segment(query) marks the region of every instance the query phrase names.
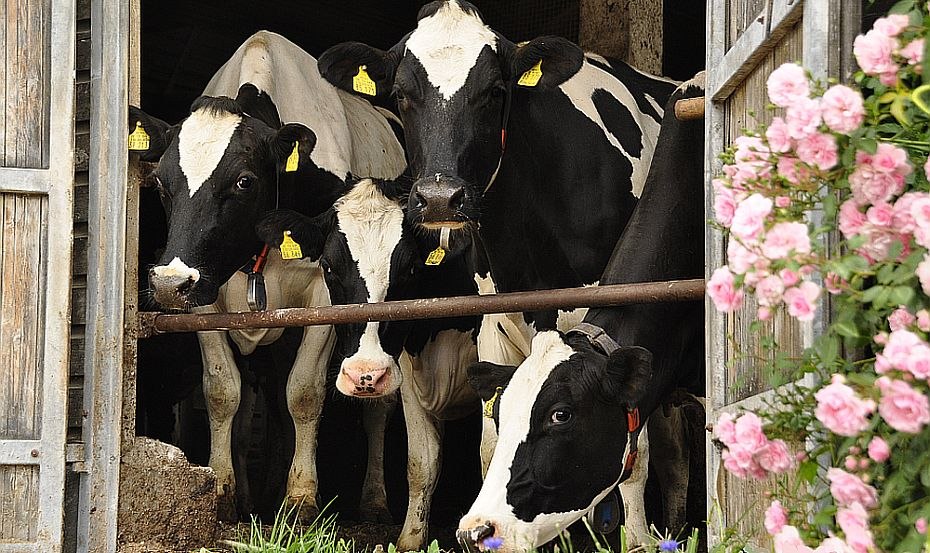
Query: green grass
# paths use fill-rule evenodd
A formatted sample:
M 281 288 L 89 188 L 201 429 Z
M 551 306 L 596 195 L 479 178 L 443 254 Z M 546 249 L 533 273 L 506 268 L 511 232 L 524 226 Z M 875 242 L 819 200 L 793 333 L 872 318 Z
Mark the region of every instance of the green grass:
M 363 553 L 356 549 L 354 541 L 337 537 L 336 515 L 324 515 L 326 509 L 309 525 L 298 524 L 296 507 L 281 506 L 270 529 L 265 529 L 254 517 L 247 532 L 242 532 L 236 540 L 225 540 L 221 543 L 237 553 Z M 563 534 L 557 549 L 560 553 L 662 553 L 658 545 L 671 536 L 660 534 L 653 526 L 650 544 L 629 549 L 624 528 L 619 528 L 619 548 L 615 550 L 598 534 L 584 520 L 594 548 L 575 549 L 570 538 Z M 696 553 L 698 546 L 698 533 L 695 529 L 691 535 L 681 542 L 677 551 L 684 553 Z M 423 553 L 441 553 L 438 543 L 434 539 Z M 400 553 L 392 543 L 385 548 L 387 553 Z M 213 553 L 207 547 L 193 553 Z M 373 553 L 385 553 L 379 545 Z

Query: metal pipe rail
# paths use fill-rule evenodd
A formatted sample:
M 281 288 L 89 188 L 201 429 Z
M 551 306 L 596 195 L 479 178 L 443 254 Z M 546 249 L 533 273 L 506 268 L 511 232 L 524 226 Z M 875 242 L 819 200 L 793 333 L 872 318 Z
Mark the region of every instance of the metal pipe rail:
M 144 338 L 163 333 L 262 328 L 297 327 L 319 325 L 471 316 L 483 314 L 591 307 L 619 306 L 633 304 L 696 301 L 703 299 L 705 284 L 703 279 L 670 281 L 519 292 L 479 296 L 463 296 L 304 308 L 293 308 L 254 312 L 195 314 L 166 314 L 154 312 L 139 312 L 138 338 Z

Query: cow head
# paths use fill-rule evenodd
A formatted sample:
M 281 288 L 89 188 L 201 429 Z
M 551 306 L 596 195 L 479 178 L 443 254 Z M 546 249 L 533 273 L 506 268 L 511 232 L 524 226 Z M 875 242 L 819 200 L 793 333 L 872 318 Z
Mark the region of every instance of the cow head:
M 408 216 L 413 222 L 427 228 L 459 228 L 471 221 L 478 222 L 482 194 L 500 168 L 504 149 L 502 131 L 509 107 L 508 98 L 514 87 L 534 91 L 555 88 L 578 71 L 583 61 L 583 51 L 577 46 L 559 37 L 541 37 L 518 47 L 485 25 L 475 7 L 464 0 L 443 0 L 428 4 L 420 10 L 417 28 L 387 52 L 359 43 L 344 43 L 328 49 L 318 60 L 321 74 L 336 86 L 352 92 L 361 67 L 375 85 L 375 95 L 393 93 L 404 126 L 409 165 L 416 180 L 409 196 Z M 517 84 L 523 74 L 541 62 L 542 77 L 530 87 Z
M 593 349 L 584 337 L 573 336 L 566 338 L 554 330 L 538 333 L 532 344 L 532 354 L 517 368 L 478 362 L 469 369 L 469 382 L 485 402 L 494 399 L 498 404 L 485 412 L 496 412 L 499 438 L 482 489 L 468 512 L 460 521 L 457 536 L 464 547 L 473 549 L 490 536 L 503 540 L 500 552 L 526 551 L 544 544 L 596 506 L 619 481 L 631 437 L 627 421 L 628 410 L 637 406 L 651 377 L 651 353 L 640 347 L 622 347 L 607 357 Z
M 392 182 L 363 179 L 352 186 L 329 211 L 311 219 L 291 211 L 273 211 L 258 224 L 257 233 L 272 246 L 280 246 L 285 230 L 300 245 L 304 256 L 319 260 L 333 305 L 380 302 L 389 298 L 408 297 L 418 268 L 423 265 L 411 232 L 405 223 L 401 202 L 406 193 Z M 392 394 L 400 385 L 401 377 L 396 360 L 401 350 L 403 336 L 396 332 L 386 333 L 387 324 L 375 322 L 336 325 L 338 342 L 344 358 L 336 382 L 337 389 L 345 395 L 360 397 L 380 397 Z
M 140 125 L 150 137 L 149 148 L 142 153 L 142 159 L 159 162 L 150 178 L 157 187 L 167 214 L 169 228 L 166 248 L 159 263 L 149 271 L 149 280 L 155 301 L 166 308 L 182 308 L 213 303 L 221 286 L 260 249 L 261 243 L 253 228 L 263 213 L 273 209 L 283 194 L 281 174 L 296 145 L 298 153 L 298 170 L 303 176 L 319 174 L 341 184 L 341 179 L 315 167 L 309 157 L 316 143 L 315 133 L 300 123 L 281 126 L 275 106 L 268 97 L 250 83 L 240 88 L 236 99 L 202 96 L 193 103 L 190 116 L 173 127 L 131 106 L 129 117 L 130 131 Z

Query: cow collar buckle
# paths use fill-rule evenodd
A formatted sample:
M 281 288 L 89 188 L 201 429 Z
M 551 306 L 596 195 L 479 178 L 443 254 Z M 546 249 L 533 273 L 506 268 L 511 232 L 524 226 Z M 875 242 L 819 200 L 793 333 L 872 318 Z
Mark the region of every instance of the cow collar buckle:
M 582 322 L 575 326 L 570 332 L 576 332 L 582 334 L 588 338 L 589 342 L 597 348 L 603 353 L 608 356 L 620 348 L 619 344 L 612 338 L 608 335 L 604 329 L 595 325 L 586 322 Z

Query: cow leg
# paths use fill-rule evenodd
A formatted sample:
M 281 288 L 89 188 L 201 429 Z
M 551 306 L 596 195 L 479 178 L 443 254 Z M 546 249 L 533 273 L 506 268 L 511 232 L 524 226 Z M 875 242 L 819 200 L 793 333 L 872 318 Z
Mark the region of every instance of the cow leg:
M 630 546 L 646 544 L 649 534 L 645 513 L 644 496 L 649 464 L 649 445 L 648 428 L 644 427 L 640 433 L 638 443 L 638 456 L 630 478 L 620 484 L 619 489 L 623 502 L 625 517 L 624 525 L 627 533 L 627 542 Z
M 318 425 L 325 397 L 325 381 L 328 364 L 335 340 L 335 335 L 331 326 L 306 327 L 287 382 L 286 391 L 288 409 L 294 422 L 295 434 L 295 449 L 287 484 L 287 502 L 298 509 L 298 519 L 303 522 L 312 522 L 319 514 L 317 503 L 317 485 L 316 456 Z
M 402 530 L 396 546 L 399 551 L 414 551 L 421 550 L 426 542 L 431 499 L 439 476 L 441 457 L 441 445 L 442 423 L 426 412 L 418 400 L 413 388 L 414 384 L 411 372 L 407 371 L 401 387 L 401 396 L 408 437 L 408 457 L 407 474 L 409 491 L 407 512 Z
M 368 458 L 365 481 L 363 485 L 359 508 L 362 521 L 391 524 L 392 520 L 387 504 L 384 475 L 384 447 L 386 426 L 397 404 L 397 396 L 395 394 L 382 400 L 365 401 L 363 405 L 363 425 L 367 436 Z
M 233 420 L 240 404 L 241 382 L 240 373 L 224 332 L 201 332 L 197 334 L 200 342 L 203 365 L 203 391 L 208 414 L 210 429 L 210 449 L 209 466 L 215 471 L 217 492 L 217 514 L 220 519 L 226 521 L 237 521 L 235 502 L 236 486 L 231 449 Z
M 239 520 L 248 520 L 253 510 L 253 506 L 250 483 L 248 479 L 248 459 L 253 431 L 253 421 L 256 398 L 256 393 L 252 385 L 246 383 L 241 387 L 239 407 L 233 419 L 232 452 L 234 472 L 237 476 L 236 481 L 236 504 Z
M 672 407 L 668 408 L 669 416 L 665 416 L 660 408 L 649 419 L 650 440 L 662 454 L 652 460 L 662 493 L 666 527 L 674 536 L 684 526 L 686 518 L 688 481 L 689 481 L 689 452 L 682 407 Z

